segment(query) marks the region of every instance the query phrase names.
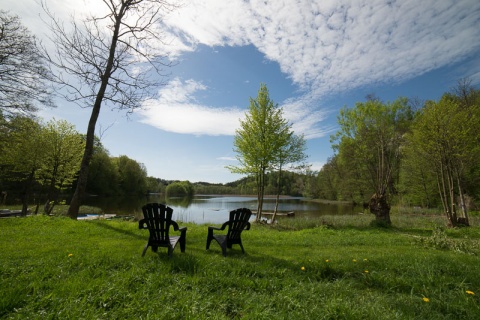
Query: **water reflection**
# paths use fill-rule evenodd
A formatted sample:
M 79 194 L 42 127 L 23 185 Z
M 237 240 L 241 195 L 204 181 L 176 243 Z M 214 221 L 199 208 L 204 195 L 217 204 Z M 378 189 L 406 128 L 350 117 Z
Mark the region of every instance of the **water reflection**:
M 88 197 L 83 204 L 99 207 L 107 214 L 112 214 L 141 217 L 141 207 L 148 202 L 156 202 L 165 203 L 174 209 L 174 219 L 185 222 L 192 222 L 200 224 L 207 223 L 222 223 L 228 219 L 228 214 L 231 210 L 243 207 L 251 209 L 252 211 L 257 209 L 257 201 L 256 197 L 233 196 L 213 196 L 201 195 L 190 198 L 166 198 L 162 195 L 153 194 L 143 197 L 111 197 L 107 198 L 97 197 Z M 357 214 L 363 211 L 363 208 L 346 204 L 330 203 L 332 204 L 314 202 L 306 200 L 302 198 L 289 197 L 280 199 L 279 206 L 279 212 L 287 212 L 294 211 L 297 217 L 318 217 L 324 215 L 342 215 Z M 273 212 L 275 205 L 275 198 L 264 198 L 264 212 Z

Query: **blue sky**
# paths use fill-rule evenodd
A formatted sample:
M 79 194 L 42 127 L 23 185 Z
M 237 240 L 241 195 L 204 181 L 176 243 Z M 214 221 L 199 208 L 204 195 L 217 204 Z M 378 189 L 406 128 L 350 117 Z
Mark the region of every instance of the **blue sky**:
M 233 148 L 233 135 L 249 106 L 249 97 L 255 98 L 261 83 L 267 84 L 271 98 L 283 108 L 285 117 L 292 123 L 293 130 L 307 138 L 307 153 L 313 170 L 319 170 L 333 153 L 328 139 L 337 129 L 337 116 L 340 108 L 364 101 L 367 94 L 373 93 L 384 101 L 391 101 L 401 96 L 423 99 L 436 99 L 453 88 L 459 79 L 469 77 L 476 86 L 480 85 L 480 0 L 415 0 L 391 1 L 369 0 L 334 1 L 288 0 L 283 1 L 193 0 L 184 2 L 183 7 L 169 14 L 161 27 L 165 32 L 174 66 L 165 71 L 169 74 L 159 92 L 158 99 L 143 102 L 143 107 L 128 118 L 123 112 L 104 108 L 97 123 L 97 134 L 112 156 L 126 155 L 145 165 L 150 176 L 171 180 L 205 181 L 219 183 L 230 182 L 242 177 L 230 173 L 224 166 L 236 164 Z M 24 24 L 38 37 L 45 40 L 46 28 L 39 17 L 44 15 L 36 0 L 0 0 L 0 7 L 18 15 Z M 53 117 L 74 123 L 79 132 L 85 133 L 90 110 L 59 101 L 59 108 L 42 110 L 40 115 L 46 122 Z M 90 11 L 101 12 L 101 0 L 46 0 L 47 4 L 58 17 L 68 20 L 72 12 L 78 17 Z

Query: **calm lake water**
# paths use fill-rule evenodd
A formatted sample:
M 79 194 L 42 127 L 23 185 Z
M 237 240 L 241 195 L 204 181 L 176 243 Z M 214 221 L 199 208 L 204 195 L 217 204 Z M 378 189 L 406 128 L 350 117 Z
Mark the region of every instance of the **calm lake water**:
M 138 197 L 106 198 L 100 197 L 90 197 L 84 200 L 84 204 L 99 207 L 106 213 L 120 215 L 142 217 L 141 207 L 148 202 L 156 202 L 165 203 L 174 209 L 173 216 L 175 220 L 186 222 L 191 222 L 200 224 L 207 223 L 219 224 L 228 220 L 228 214 L 231 210 L 243 207 L 256 211 L 257 207 L 257 201 L 256 197 L 237 196 L 209 196 L 197 195 L 190 199 L 182 198 L 166 198 L 160 195 L 148 195 L 150 196 Z M 357 214 L 363 211 L 362 207 L 355 206 L 344 204 L 329 204 L 313 202 L 302 198 L 292 197 L 289 197 L 280 199 L 278 212 L 287 212 L 294 211 L 296 217 L 319 217 L 323 215 L 346 215 Z M 275 198 L 264 198 L 263 212 L 273 212 L 275 205 Z

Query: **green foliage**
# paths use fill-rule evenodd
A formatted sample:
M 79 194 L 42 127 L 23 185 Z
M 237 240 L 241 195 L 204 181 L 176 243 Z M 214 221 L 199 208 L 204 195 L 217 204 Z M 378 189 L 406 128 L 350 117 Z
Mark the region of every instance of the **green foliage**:
M 83 137 L 76 131 L 74 125 L 70 124 L 64 120 L 58 120 L 53 119 L 47 123 L 43 130 L 44 147 L 47 153 L 44 160 L 36 174 L 40 183 L 50 188 L 51 193 L 53 188 L 60 190 L 66 189 L 71 186 L 80 167 L 80 163 L 82 158 L 82 154 L 85 144 Z
M 410 157 L 409 162 L 417 165 L 416 172 L 420 172 L 425 182 L 425 190 L 430 190 L 434 180 L 436 185 L 438 196 L 451 225 L 455 226 L 458 222 L 457 217 L 462 217 L 468 224 L 468 218 L 466 204 L 466 195 L 476 189 L 465 188 L 474 185 L 470 181 L 478 181 L 478 176 L 470 174 L 478 171 L 479 167 L 478 160 L 480 156 L 480 131 L 476 128 L 480 127 L 480 110 L 477 99 L 472 99 L 473 105 L 467 103 L 471 95 L 476 95 L 476 90 L 472 90 L 470 94 L 464 97 L 445 94 L 438 102 L 429 100 L 416 117 L 412 133 L 409 137 L 408 149 Z
M 174 182 L 170 184 L 166 187 L 166 196 L 171 197 L 189 197 L 193 196 L 195 191 L 193 185 L 188 181 L 182 181 L 180 182 Z
M 146 178 L 147 180 L 147 172 L 145 166 L 126 156 L 122 154 L 122 156 L 112 159 L 116 167 L 118 173 L 119 181 L 119 189 L 122 194 L 145 194 L 147 191 Z
M 93 155 L 89 167 L 87 185 L 87 192 L 91 194 L 108 196 L 120 194 L 119 173 L 113 159 L 103 147 L 100 145 L 95 147 Z
M 168 258 L 165 250 L 154 253 L 150 250 L 141 258 L 141 253 L 148 237 L 144 230 L 138 230 L 138 223 L 121 221 L 74 221 L 70 219 L 38 216 L 19 219 L 0 219 L 0 241 L 3 245 L 0 251 L 0 317 L 7 319 L 37 319 L 54 318 L 77 319 L 118 319 L 143 318 L 168 319 L 380 319 L 475 319 L 480 317 L 480 305 L 477 297 L 480 286 L 478 257 L 480 236 L 478 227 L 449 230 L 449 237 L 469 238 L 472 254 L 463 254 L 454 250 L 433 250 L 414 239 L 433 230 L 416 228 L 426 218 L 408 217 L 409 225 L 402 229 L 380 229 L 368 227 L 368 218 L 359 223 L 357 217 L 350 217 L 350 227 L 347 221 L 329 227 L 310 225 L 290 231 L 285 227 L 282 231 L 256 223 L 243 237 L 246 254 L 234 246 L 226 259 L 221 256 L 221 249 L 217 246 L 205 251 L 206 225 L 188 224 L 186 253 L 181 253 L 176 249 L 172 258 Z
M 261 84 L 257 97 L 254 99 L 250 98 L 250 105 L 249 110 L 244 120 L 240 120 L 240 129 L 237 129 L 234 139 L 234 150 L 237 154 L 238 166 L 230 166 L 228 167 L 232 172 L 244 174 L 255 177 L 256 191 L 258 199 L 257 220 L 260 220 L 263 203 L 263 197 L 266 191 L 265 189 L 268 183 L 266 175 L 268 171 L 277 171 L 281 173 L 284 166 L 289 163 L 294 163 L 303 161 L 306 157 L 304 153 L 305 149 L 305 141 L 303 136 L 295 136 L 291 129 L 291 125 L 283 118 L 283 109 L 279 108 L 270 98 L 268 90 L 265 84 Z M 274 193 L 278 193 L 280 188 L 280 175 L 277 181 L 277 187 Z

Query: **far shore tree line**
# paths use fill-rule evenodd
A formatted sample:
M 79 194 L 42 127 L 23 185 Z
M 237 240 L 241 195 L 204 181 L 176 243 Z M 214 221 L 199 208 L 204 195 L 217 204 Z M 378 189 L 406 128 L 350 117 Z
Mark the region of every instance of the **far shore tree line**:
M 96 123 L 102 106 L 106 105 L 133 113 L 146 97 L 154 97 L 162 78 L 162 68 L 169 65 L 168 59 L 150 46 L 165 43 L 155 28 L 164 16 L 176 8 L 175 4 L 165 0 L 148 0 L 130 1 L 104 0 L 108 14 L 86 18 L 80 23 L 73 21 L 68 28 L 41 2 L 48 17 L 53 51 L 42 45 L 21 23 L 19 18 L 0 9 L 0 181 L 3 200 L 12 189 L 22 200 L 24 212 L 32 199 L 48 213 L 62 195 L 71 195 L 68 216 L 76 220 L 82 199 L 87 194 L 103 195 L 144 194 L 150 192 L 162 192 L 174 195 L 200 193 L 233 194 L 256 194 L 258 198 L 257 220 L 261 217 L 264 194 L 295 195 L 333 200 L 346 200 L 362 204 L 374 214 L 376 223 L 390 225 L 390 207 L 395 204 L 442 209 L 450 226 L 469 225 L 468 210 L 477 210 L 480 200 L 480 91 L 463 79 L 452 92 L 445 93 L 438 101 L 420 102 L 403 98 L 385 103 L 373 95 L 351 108 L 343 107 L 338 117 L 339 130 L 331 139 L 334 154 L 319 172 L 311 172 L 306 164 L 305 137 L 293 133 L 292 126 L 283 116 L 283 110 L 270 99 L 266 84 L 261 84 L 257 98 L 250 98 L 250 108 L 235 135 L 233 146 L 239 165 L 228 167 L 233 172 L 244 174 L 246 178 L 227 184 L 210 184 L 205 182 L 171 181 L 148 177 L 145 166 L 126 156 L 111 157 L 95 134 Z M 56 94 L 66 100 L 92 109 L 86 134 L 79 134 L 68 122 L 52 120 L 45 124 L 34 115 L 40 107 L 54 106 L 52 84 Z

